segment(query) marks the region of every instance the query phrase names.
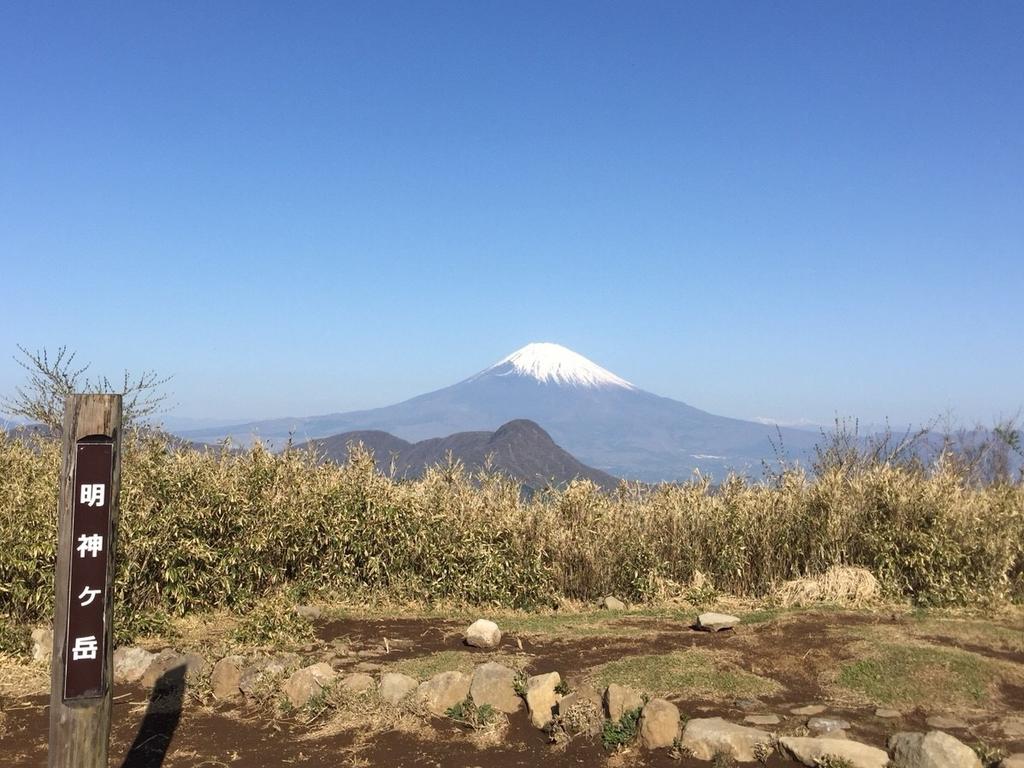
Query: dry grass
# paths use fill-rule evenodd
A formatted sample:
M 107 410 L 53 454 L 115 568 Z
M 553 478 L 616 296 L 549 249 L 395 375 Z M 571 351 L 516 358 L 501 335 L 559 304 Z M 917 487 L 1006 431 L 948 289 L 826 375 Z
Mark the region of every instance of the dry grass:
M 882 596 L 881 586 L 871 572 L 863 568 L 843 566 L 833 566 L 823 574 L 787 581 L 774 593 L 774 598 L 782 608 L 804 607 L 823 602 L 846 607 L 859 608 L 878 603 Z
M 815 478 L 793 471 L 759 484 L 732 477 L 714 489 L 706 479 L 650 489 L 624 485 L 610 494 L 585 481 L 522 500 L 517 483 L 495 475 L 469 476 L 459 465 L 434 467 L 416 482 L 399 482 L 377 473 L 371 456 L 356 449 L 345 467 L 321 463 L 313 454 L 291 451 L 275 455 L 258 446 L 242 453 L 177 449 L 149 436 L 125 441 L 119 551 L 115 596 L 119 641 L 167 631 L 167 617 L 219 609 L 244 614 L 274 594 L 293 604 L 341 594 L 359 601 L 460 604 L 535 610 L 570 601 L 592 601 L 609 594 L 635 603 L 670 594 L 691 604 L 707 605 L 726 594 L 755 599 L 770 595 L 784 582 L 826 575 L 789 589 L 795 602 L 811 599 L 808 591 L 860 601 L 870 590 L 865 579 L 832 579 L 830 568 L 853 566 L 870 570 L 887 598 L 910 598 L 922 605 L 962 605 L 1024 598 L 1024 486 L 972 486 L 949 461 L 928 470 L 884 464 L 824 467 Z M 56 491 L 60 450 L 54 441 L 20 442 L 0 433 L 0 623 L 31 624 L 52 616 Z M 279 626 L 255 622 L 253 637 Z
M 7 698 L 20 698 L 49 693 L 51 682 L 49 665 L 45 663 L 27 662 L 22 658 L 4 654 L 0 654 L 0 699 Z

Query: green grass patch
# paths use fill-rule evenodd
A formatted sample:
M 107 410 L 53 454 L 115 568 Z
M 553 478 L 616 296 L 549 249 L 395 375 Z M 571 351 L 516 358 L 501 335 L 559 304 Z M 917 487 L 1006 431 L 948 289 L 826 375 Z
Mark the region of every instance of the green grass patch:
M 918 616 L 908 629 L 909 633 L 915 636 L 930 638 L 955 638 L 957 642 L 975 645 L 999 651 L 1024 652 L 1024 622 L 1018 629 L 986 621 L 948 617 L 924 617 Z
M 480 660 L 478 654 L 474 654 L 467 651 L 440 651 L 424 656 L 402 660 L 390 666 L 390 670 L 408 675 L 422 681 L 442 672 L 453 671 L 471 673 Z
M 467 651 L 458 651 L 446 650 L 419 657 L 406 659 L 396 662 L 388 667 L 388 671 L 403 673 L 422 681 L 442 672 L 454 671 L 471 674 L 478 665 L 490 661 L 496 661 L 516 670 L 521 670 L 529 660 L 527 655 L 494 654 L 484 655 Z
M 625 711 L 620 720 L 616 722 L 609 720 L 604 721 L 601 737 L 602 743 L 606 749 L 613 750 L 626 746 L 634 740 L 638 731 L 641 707 Z
M 991 688 L 999 675 L 998 665 L 973 653 L 924 645 L 885 643 L 872 648 L 867 657 L 845 665 L 840 670 L 836 682 L 839 687 L 857 693 L 877 704 L 911 706 L 958 706 L 984 703 L 989 697 Z
M 590 677 L 601 687 L 614 683 L 631 686 L 652 695 L 683 694 L 716 699 L 740 696 L 751 697 L 772 693 L 781 688 L 776 681 L 744 671 L 722 658 L 722 654 L 698 649 L 665 654 L 636 656 L 614 661 L 596 668 Z

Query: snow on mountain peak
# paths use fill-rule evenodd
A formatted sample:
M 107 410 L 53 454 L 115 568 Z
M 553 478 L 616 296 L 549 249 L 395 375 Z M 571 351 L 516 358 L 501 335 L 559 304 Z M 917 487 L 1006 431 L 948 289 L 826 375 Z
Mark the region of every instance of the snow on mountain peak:
M 566 347 L 554 343 L 537 342 L 526 345 L 479 374 L 505 375 L 516 374 L 531 377 L 542 383 L 551 383 L 568 386 L 596 388 L 615 387 L 635 389 L 634 385 Z

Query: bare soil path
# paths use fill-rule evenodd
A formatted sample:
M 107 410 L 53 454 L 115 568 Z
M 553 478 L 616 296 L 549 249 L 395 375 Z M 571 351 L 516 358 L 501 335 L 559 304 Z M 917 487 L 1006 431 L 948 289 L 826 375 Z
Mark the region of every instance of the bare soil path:
M 341 644 L 353 652 L 339 663 L 342 668 L 370 661 L 382 670 L 456 663 L 468 668 L 498 654 L 533 673 L 557 671 L 575 687 L 616 674 L 658 674 L 662 662 L 671 687 L 664 692 L 687 717 L 720 716 L 737 723 L 749 714 L 775 713 L 783 718 L 778 732 L 799 733 L 806 721 L 789 710 L 810 703 L 825 703 L 829 714 L 851 721 L 850 738 L 881 746 L 896 730 L 925 730 L 927 716 L 952 712 L 963 718 L 967 727 L 948 731 L 968 744 L 983 743 L 1010 751 L 1024 751 L 1024 736 L 1008 736 L 1004 724 L 1024 709 L 1024 627 L 1018 643 L 1016 620 L 990 623 L 949 619 L 922 621 L 909 614 L 824 611 L 783 614 L 742 624 L 735 632 L 699 633 L 681 619 L 635 614 L 555 618 L 548 621 L 498 619 L 507 629 L 500 648 L 489 653 L 466 647 L 460 637 L 466 622 L 427 618 L 344 617 L 318 623 L 314 655 Z M 378 730 L 373 722 L 338 728 L 323 720 L 308 724 L 253 708 L 204 703 L 182 690 L 157 693 L 123 685 L 115 690 L 111 764 L 125 768 L 187 768 L 303 766 L 322 768 L 341 766 L 495 766 L 575 765 L 708 766 L 692 759 L 672 760 L 665 751 L 650 753 L 635 748 L 613 756 L 595 739 L 576 738 L 565 747 L 551 746 L 545 734 L 531 727 L 524 713 L 511 716 L 503 738 L 487 746 L 450 720 L 435 718 L 414 729 Z M 0 766 L 40 768 L 46 765 L 47 701 L 43 694 L 1 699 Z M 736 695 L 730 687 L 735 681 L 769 686 L 759 695 Z M 894 721 L 874 715 L 879 705 L 897 707 L 903 715 Z M 769 766 L 794 765 L 773 756 Z

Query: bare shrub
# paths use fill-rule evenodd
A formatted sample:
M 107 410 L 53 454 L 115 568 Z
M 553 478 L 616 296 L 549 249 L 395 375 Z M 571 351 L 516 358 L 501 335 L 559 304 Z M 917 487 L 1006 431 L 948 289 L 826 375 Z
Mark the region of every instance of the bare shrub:
M 144 371 L 135 376 L 124 370 L 122 382 L 117 387 L 105 376 L 94 379 L 83 378 L 90 365 L 76 366 L 74 352 L 69 353 L 66 346 L 60 346 L 53 357 L 45 348 L 34 353 L 18 345 L 22 357 L 14 359 L 27 373 L 27 382 L 16 389 L 15 397 L 0 399 L 0 410 L 12 416 L 24 418 L 35 424 L 43 425 L 57 436 L 62 432 L 65 403 L 68 397 L 77 393 L 122 394 L 122 422 L 125 427 L 144 424 L 148 419 L 161 411 L 167 396 L 159 390 L 170 380 L 152 371 Z

